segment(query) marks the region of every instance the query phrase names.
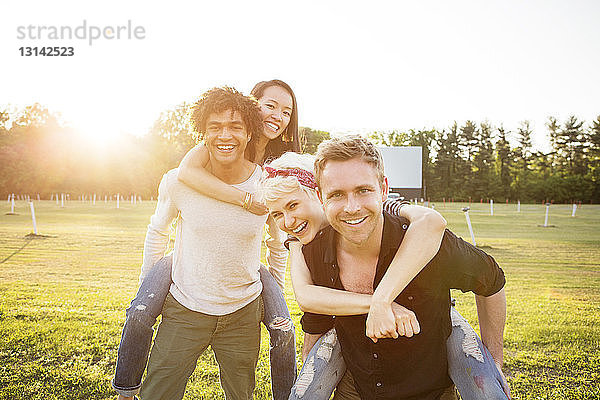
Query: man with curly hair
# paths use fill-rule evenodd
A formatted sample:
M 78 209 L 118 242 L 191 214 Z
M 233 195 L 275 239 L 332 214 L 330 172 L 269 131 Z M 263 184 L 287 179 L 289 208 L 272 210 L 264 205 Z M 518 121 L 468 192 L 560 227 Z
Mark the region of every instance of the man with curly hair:
M 165 174 L 160 184 L 157 208 L 148 227 L 144 249 L 143 278 L 150 268 L 162 257 L 169 240 L 169 226 L 178 216 L 173 257 L 172 282 L 162 312 L 162 319 L 151 353 L 146 377 L 139 396 L 143 399 L 182 399 L 188 380 L 195 368 L 198 357 L 211 345 L 220 369 L 221 384 L 227 399 L 251 399 L 255 383 L 255 369 L 259 353 L 260 331 L 259 324 L 262 316 L 261 283 L 259 277 L 261 233 L 267 216 L 257 216 L 239 207 L 207 197 L 180 183 L 175 169 Z M 252 136 L 260 134 L 263 125 L 257 102 L 231 88 L 212 88 L 195 104 L 192 117 L 195 129 L 204 140 L 209 153 L 209 161 L 206 168 L 219 179 L 250 194 L 255 192 L 261 173 L 260 167 L 244 158 L 244 154 Z

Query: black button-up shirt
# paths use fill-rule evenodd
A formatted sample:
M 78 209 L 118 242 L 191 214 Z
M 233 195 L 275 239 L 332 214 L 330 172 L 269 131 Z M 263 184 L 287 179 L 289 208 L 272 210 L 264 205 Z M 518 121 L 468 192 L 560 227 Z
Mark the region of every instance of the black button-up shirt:
M 366 314 L 350 316 L 330 316 L 307 313 L 302 317 L 303 330 L 308 333 L 318 334 L 323 333 L 335 326 L 345 362 L 353 376 L 358 391 L 362 399 L 403 399 L 407 400 L 438 399 L 444 389 L 452 384 L 447 372 L 446 340 L 451 331 L 450 308 L 450 289 L 455 288 L 464 291 L 471 291 L 483 296 L 490 296 L 503 288 L 505 281 L 503 272 L 492 257 L 446 230 L 439 252 L 411 282 L 394 301 L 415 312 L 422 332 L 410 338 L 380 339 L 374 344 L 365 334 Z M 330 226 L 320 232 L 315 239 L 302 249 L 314 284 L 344 290 L 340 280 L 336 257 L 336 233 Z M 379 284 L 402 241 L 409 222 L 405 219 L 384 212 L 384 222 L 383 235 L 373 287 Z

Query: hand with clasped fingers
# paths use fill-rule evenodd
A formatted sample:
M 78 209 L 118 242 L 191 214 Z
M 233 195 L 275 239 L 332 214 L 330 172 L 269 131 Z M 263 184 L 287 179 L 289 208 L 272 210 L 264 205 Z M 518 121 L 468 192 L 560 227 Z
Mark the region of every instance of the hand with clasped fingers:
M 385 302 L 373 301 L 371 304 L 366 323 L 366 334 L 375 344 L 379 338 L 392 338 L 396 339 L 400 336 L 412 337 L 420 332 L 420 326 L 414 312 L 394 302 L 390 303 Z

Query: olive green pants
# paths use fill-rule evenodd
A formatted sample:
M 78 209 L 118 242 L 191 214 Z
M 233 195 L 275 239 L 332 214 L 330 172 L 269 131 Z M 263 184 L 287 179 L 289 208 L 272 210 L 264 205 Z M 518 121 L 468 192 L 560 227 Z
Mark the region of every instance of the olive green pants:
M 210 345 L 213 350 L 219 367 L 221 385 L 228 400 L 245 400 L 252 399 L 255 385 L 255 370 L 259 354 L 260 340 L 260 322 L 262 318 L 262 300 L 261 296 L 241 309 L 223 316 L 214 316 L 192 311 L 184 307 L 168 294 L 162 312 L 162 319 L 151 351 L 146 378 L 141 387 L 140 398 L 144 400 L 165 400 L 182 399 L 187 382 L 195 368 L 198 358 Z

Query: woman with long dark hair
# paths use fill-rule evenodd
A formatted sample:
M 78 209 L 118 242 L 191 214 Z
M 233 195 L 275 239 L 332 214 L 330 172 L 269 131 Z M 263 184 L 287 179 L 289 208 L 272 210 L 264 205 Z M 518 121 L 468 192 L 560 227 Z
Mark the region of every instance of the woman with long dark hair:
M 126 313 L 126 319 L 119 348 L 115 376 L 112 382 L 113 387 L 119 394 L 119 399 L 131 399 L 139 390 L 143 373 L 147 363 L 153 332 L 152 327 L 160 313 L 171 283 L 172 256 L 168 255 L 155 264 L 145 275 L 140 277 L 140 286 Z M 270 360 L 273 397 L 277 399 L 287 399 L 296 376 L 295 330 L 283 294 L 287 254 L 274 221 L 270 220 L 267 224 L 269 237 L 266 241 L 268 268 L 260 266 L 260 275 L 263 288 L 264 323 L 270 333 L 271 343 Z M 298 113 L 295 95 L 289 84 L 279 80 L 257 82 L 250 94 L 257 100 L 263 120 L 262 133 L 254 132 L 246 152 L 246 158 L 261 165 L 264 160 L 276 158 L 287 151 L 301 152 L 301 142 L 298 132 Z M 208 161 L 208 152 L 204 144 L 199 144 L 189 151 L 180 164 L 178 178 L 187 185 L 212 198 L 241 206 L 253 213 L 263 215 L 267 213 L 266 207 L 251 195 L 221 181 L 204 168 Z
M 152 338 L 152 327 L 160 313 L 171 283 L 172 256 L 166 256 L 154 265 L 145 276 L 141 276 L 138 292 L 128 309 L 119 350 L 116 371 L 112 384 L 119 394 L 119 400 L 131 398 L 138 392 L 147 361 Z M 270 361 L 273 398 L 277 400 L 288 398 L 297 374 L 295 354 L 295 329 L 283 296 L 284 281 L 287 253 L 274 220 L 270 217 L 267 223 L 269 237 L 266 241 L 268 267 L 260 266 L 260 275 L 263 288 L 262 295 L 265 310 L 263 322 L 270 333 Z M 263 132 L 253 136 L 246 153 L 246 158 L 260 164 L 267 160 L 276 158 L 286 151 L 301 151 L 301 141 L 298 132 L 298 114 L 295 96 L 289 85 L 279 79 L 257 83 L 251 94 L 257 99 L 263 118 Z M 206 196 L 241 206 L 253 213 L 260 215 L 267 213 L 267 208 L 260 200 L 219 180 L 206 169 L 209 154 L 203 144 L 199 144 L 187 153 L 180 165 L 178 179 Z M 407 233 L 407 239 L 416 240 L 420 246 L 414 246 L 421 254 L 417 257 L 410 256 L 397 259 L 408 270 L 417 272 L 423 265 L 422 259 L 435 256 L 446 222 L 438 213 L 431 210 L 425 213 L 421 207 L 415 214 L 406 216 L 411 220 L 411 228 Z M 311 399 L 320 398 L 316 392 Z M 315 382 L 321 378 L 315 375 Z

